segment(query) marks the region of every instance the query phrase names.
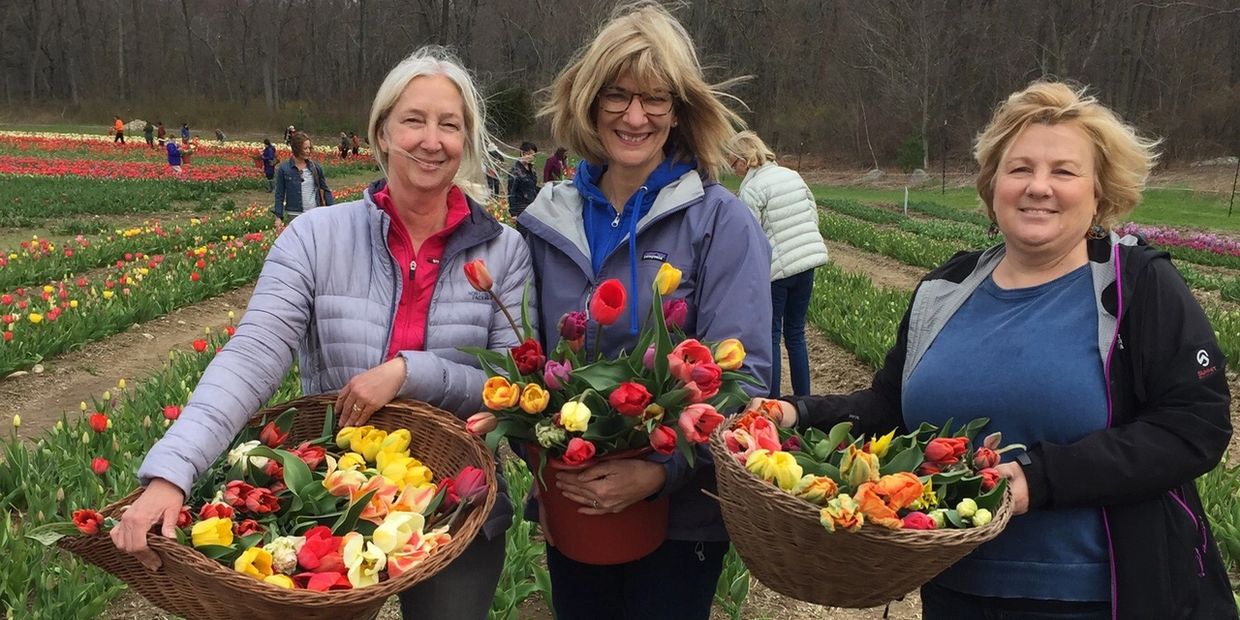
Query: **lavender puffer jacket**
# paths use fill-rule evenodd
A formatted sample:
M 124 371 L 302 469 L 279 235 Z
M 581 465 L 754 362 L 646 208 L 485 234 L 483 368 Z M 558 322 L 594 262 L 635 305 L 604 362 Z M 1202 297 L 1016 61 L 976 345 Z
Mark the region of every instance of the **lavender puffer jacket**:
M 138 473 L 143 485 L 155 478 L 163 478 L 186 490 L 224 451 L 254 413 L 273 395 L 298 354 L 303 392 L 308 395 L 337 391 L 356 375 L 384 362 L 401 288 L 400 272 L 385 242 L 391 219 L 370 198 L 382 185 L 376 184 L 360 200 L 311 211 L 296 219 L 272 246 L 245 314 L 235 334 L 208 367 L 177 422 L 148 453 Z M 481 410 L 481 389 L 486 377 L 473 356 L 460 352 L 460 346 L 502 350 L 518 344 L 507 320 L 486 294 L 473 290 L 462 273 L 464 263 L 483 258 L 494 278 L 496 294 L 512 309 L 519 309 L 525 285 L 532 275 L 527 245 L 515 230 L 502 226 L 471 200 L 469 215 L 447 241 L 427 319 L 425 351 L 402 351 L 409 372 L 398 396 L 424 401 L 464 417 Z M 488 537 L 503 533 L 511 516 L 507 496 L 500 498 L 485 527 Z

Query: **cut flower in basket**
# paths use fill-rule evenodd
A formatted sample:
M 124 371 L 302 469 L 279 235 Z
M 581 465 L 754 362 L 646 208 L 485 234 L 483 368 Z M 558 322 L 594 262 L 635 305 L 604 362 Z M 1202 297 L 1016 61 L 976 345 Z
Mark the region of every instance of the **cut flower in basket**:
M 894 431 L 880 437 L 852 437 L 850 422 L 839 423 L 827 433 L 813 428 L 802 432 L 777 428 L 771 417 L 780 415 L 777 411 L 748 411 L 721 434 L 728 451 L 748 472 L 788 493 L 820 507 L 820 521 L 827 530 L 857 531 L 867 523 L 891 529 L 933 529 L 987 526 L 1003 499 L 1007 483 L 994 468 L 1003 452 L 1025 447 L 1015 444 L 1000 448 L 1001 435 L 994 433 L 975 445 L 974 435 L 989 422 L 984 418 L 973 420 L 952 435 L 950 419 L 941 430 L 927 423 L 907 435 L 896 436 Z
M 406 428 L 389 432 L 369 426 L 345 427 L 333 436 L 334 417 L 328 410 L 320 438 L 294 446 L 286 445 L 295 409 L 288 409 L 276 419 L 240 433 L 224 456 L 199 479 L 177 521 L 176 540 L 236 571 L 281 588 L 323 591 L 371 586 L 416 567 L 452 539 L 453 528 L 468 508 L 486 497 L 486 475 L 472 465 L 436 484 L 434 473 L 409 452 L 411 434 Z M 89 508 L 73 512 L 72 523 L 53 524 L 31 535 L 49 545 L 64 535 L 96 536 L 108 532 L 117 522 Z
M 679 450 L 693 463 L 693 445 L 705 443 L 724 419 L 719 412 L 748 402 L 741 384 L 760 384 L 756 379 L 738 370 L 744 361 L 745 349 L 736 338 L 714 344 L 684 337 L 681 327 L 687 310 L 685 299 L 663 297 L 677 291 L 682 273 L 670 264 L 662 265 L 653 282 L 652 303 L 635 348 L 606 360 L 597 350 L 602 330 L 610 328 L 626 310 L 630 294 L 617 279 L 604 280 L 593 290 L 584 310 L 566 313 L 558 320 L 559 342 L 548 355 L 532 333 L 528 303 L 523 303 L 520 328 L 491 291 L 484 264 L 477 260 L 465 268 L 467 278 L 477 291 L 487 292 L 503 310 L 522 344 L 505 353 L 470 348 L 490 377 L 483 387 L 483 402 L 488 411 L 475 415 L 467 424 L 472 433 L 487 435 L 487 444 L 494 449 L 502 438 L 539 447 L 541 462 L 551 457 L 570 465 L 582 464 L 597 456 L 628 450 L 650 450 L 667 455 Z

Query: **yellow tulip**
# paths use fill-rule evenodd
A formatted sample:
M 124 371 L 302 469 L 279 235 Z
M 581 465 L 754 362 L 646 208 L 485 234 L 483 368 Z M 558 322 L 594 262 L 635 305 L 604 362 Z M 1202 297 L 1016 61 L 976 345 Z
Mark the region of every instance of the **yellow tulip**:
M 79 304 L 77 300 L 70 300 L 69 305 L 70 303 L 70 308 L 75 309 L 77 308 Z
M 43 290 L 43 292 L 48 293 L 53 293 L 55 290 L 53 286 L 49 285 L 44 285 Z
M 773 452 L 763 449 L 753 451 L 746 461 L 745 467 L 754 474 L 786 491 L 791 491 L 803 477 L 803 469 L 791 453 L 780 451 Z
M 838 484 L 829 477 L 807 474 L 797 483 L 791 491 L 796 496 L 823 507 L 838 494 Z
M 338 447 L 344 450 L 352 450 L 351 445 L 354 440 L 365 436 L 376 429 L 372 426 L 368 425 L 359 427 L 343 427 L 337 434 L 336 439 L 336 443 Z
M 381 452 L 384 441 L 387 439 L 388 433 L 383 430 L 375 430 L 358 439 L 354 439 L 351 445 L 353 450 L 363 455 L 367 461 L 373 463 L 377 455 Z
M 396 457 L 392 459 L 385 459 L 385 463 L 380 470 L 380 475 L 392 483 L 400 487 L 407 485 L 421 486 L 430 483 L 432 478 L 432 472 L 419 461 L 411 457 Z
M 407 429 L 400 429 L 390 432 L 381 444 L 381 452 L 401 454 L 407 455 L 409 445 L 411 441 L 411 432 Z
M 270 553 L 261 547 L 256 546 L 246 549 L 234 562 L 234 569 L 239 572 L 263 580 L 273 574 L 272 557 Z
M 661 296 L 666 296 L 677 290 L 682 278 L 682 272 L 674 267 L 669 263 L 663 263 L 660 267 L 655 277 L 655 284 Z
M 350 532 L 344 536 L 342 558 L 348 569 L 348 579 L 354 588 L 367 587 L 378 583 L 380 574 L 386 564 L 386 555 L 372 542 L 366 542 L 363 536 L 356 532 Z
M 102 296 L 105 300 L 109 300 L 113 298 L 114 294 L 115 293 L 111 290 L 107 290 L 103 291 Z
M 717 365 L 724 370 L 735 370 L 740 368 L 745 358 L 745 351 L 741 342 L 734 338 L 723 340 L 717 347 L 714 355 Z
M 28 316 L 28 320 L 33 324 L 38 324 L 42 322 L 43 318 L 42 314 L 38 313 L 30 313 Z
M 212 545 L 229 546 L 233 543 L 233 523 L 231 519 L 213 517 L 194 524 L 191 531 L 191 539 L 193 547 L 199 547 Z
M 364 456 L 355 452 L 347 452 L 339 459 L 338 466 L 340 470 L 358 470 L 365 469 L 366 463 Z
M 560 424 L 566 430 L 576 432 L 585 432 L 591 417 L 591 411 L 585 404 L 577 401 L 572 401 L 567 403 L 561 408 L 560 415 Z
M 293 581 L 289 576 L 281 574 L 274 574 L 263 578 L 263 582 L 286 589 L 295 589 L 295 585 Z
M 854 489 L 867 482 L 876 482 L 880 477 L 878 457 L 873 454 L 858 449 L 853 445 L 849 445 L 847 454 L 842 457 L 840 465 L 840 474 L 843 480 Z
M 20 415 L 16 414 L 15 414 L 12 419 L 12 423 L 15 428 L 17 428 L 21 426 L 21 419 Z
M 837 528 L 847 531 L 858 531 L 865 522 L 865 515 L 860 512 L 858 504 L 847 494 L 841 494 L 829 502 L 820 512 L 820 522 L 829 532 L 835 532 Z
M 498 411 L 516 406 L 521 396 L 521 389 L 519 385 L 512 385 L 505 377 L 490 377 L 484 385 L 483 392 L 484 405 L 489 409 Z
M 425 523 L 425 518 L 421 514 L 409 512 L 390 512 L 379 527 L 373 532 L 372 539 L 375 545 L 385 554 L 391 554 L 405 545 L 415 534 L 420 536 Z
M 869 451 L 876 456 L 881 458 L 887 453 L 894 437 L 895 429 L 880 437 L 872 437 L 870 444 Z
M 526 385 L 522 392 L 520 399 L 520 407 L 525 413 L 533 415 L 538 414 L 545 410 L 550 400 L 550 393 L 545 390 L 539 385 L 535 383 L 531 383 Z

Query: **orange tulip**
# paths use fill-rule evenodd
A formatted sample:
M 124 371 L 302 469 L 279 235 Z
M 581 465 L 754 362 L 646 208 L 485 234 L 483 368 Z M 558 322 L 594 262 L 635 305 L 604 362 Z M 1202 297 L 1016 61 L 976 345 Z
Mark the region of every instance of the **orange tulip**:
M 837 528 L 847 531 L 858 531 L 864 523 L 866 517 L 859 509 L 857 503 L 847 494 L 842 494 L 831 500 L 820 512 L 820 522 L 829 532 L 835 532 Z
M 514 407 L 518 404 L 522 391 L 521 386 L 513 384 L 503 377 L 496 376 L 487 380 L 483 389 L 483 399 L 485 406 L 492 410 L 501 410 Z
M 859 511 L 864 514 L 867 521 L 892 529 L 898 529 L 902 528 L 902 522 L 896 511 L 890 508 L 883 497 L 877 491 L 877 483 L 864 483 L 858 489 L 855 496 Z
M 487 292 L 491 290 L 493 286 L 493 280 L 485 263 L 481 258 L 467 262 L 464 266 L 464 271 L 467 279 L 472 287 L 476 290 L 482 292 Z

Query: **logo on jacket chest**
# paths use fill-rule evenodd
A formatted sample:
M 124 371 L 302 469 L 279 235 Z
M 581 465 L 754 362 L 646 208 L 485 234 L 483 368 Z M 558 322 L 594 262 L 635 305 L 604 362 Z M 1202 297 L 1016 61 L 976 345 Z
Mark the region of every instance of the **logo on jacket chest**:
M 490 302 L 491 300 L 490 294 L 486 292 L 474 291 L 470 291 L 469 294 L 470 298 L 475 301 Z
M 668 253 L 650 250 L 643 252 L 641 259 L 644 261 L 649 260 L 661 262 L 667 262 Z

